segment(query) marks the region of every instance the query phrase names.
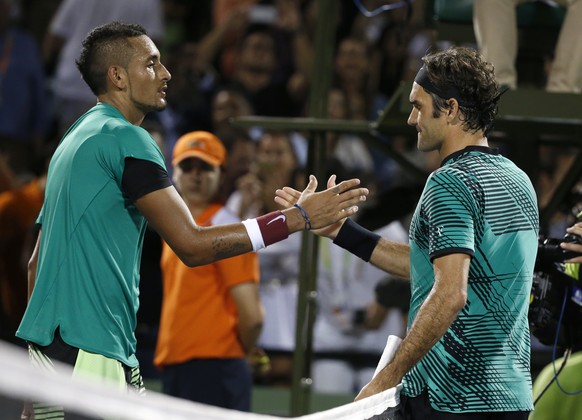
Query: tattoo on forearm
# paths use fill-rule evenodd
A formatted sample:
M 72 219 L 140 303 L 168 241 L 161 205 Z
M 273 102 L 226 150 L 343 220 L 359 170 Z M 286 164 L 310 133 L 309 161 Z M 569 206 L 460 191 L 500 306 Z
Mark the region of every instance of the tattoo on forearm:
M 213 253 L 217 260 L 231 257 L 239 255 L 247 251 L 247 245 L 242 241 L 230 241 L 223 237 L 218 237 L 214 239 L 212 246 Z

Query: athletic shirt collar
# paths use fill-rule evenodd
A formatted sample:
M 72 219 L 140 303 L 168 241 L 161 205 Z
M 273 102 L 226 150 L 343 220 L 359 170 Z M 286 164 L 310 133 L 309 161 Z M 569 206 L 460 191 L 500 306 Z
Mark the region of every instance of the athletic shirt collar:
M 498 148 L 493 148 L 485 146 L 468 146 L 464 148 L 451 154 L 442 160 L 440 167 L 444 166 L 450 162 L 455 160 L 462 155 L 473 151 L 483 153 L 494 155 L 500 154 Z

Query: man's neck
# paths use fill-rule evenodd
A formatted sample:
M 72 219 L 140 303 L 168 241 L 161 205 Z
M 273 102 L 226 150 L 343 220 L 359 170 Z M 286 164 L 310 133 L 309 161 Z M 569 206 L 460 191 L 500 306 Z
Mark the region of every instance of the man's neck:
M 143 112 L 132 106 L 128 106 L 124 100 L 114 95 L 109 94 L 105 94 L 98 97 L 99 102 L 107 104 L 117 109 L 125 118 L 129 122 L 134 125 L 138 126 L 142 123 L 145 116 Z
M 479 132 L 473 133 L 463 131 L 460 135 L 450 139 L 450 140 L 444 142 L 439 152 L 440 157 L 441 161 L 452 154 L 456 152 L 464 149 L 469 146 L 477 146 L 488 147 L 488 139 L 484 135 L 482 130 L 477 131 Z

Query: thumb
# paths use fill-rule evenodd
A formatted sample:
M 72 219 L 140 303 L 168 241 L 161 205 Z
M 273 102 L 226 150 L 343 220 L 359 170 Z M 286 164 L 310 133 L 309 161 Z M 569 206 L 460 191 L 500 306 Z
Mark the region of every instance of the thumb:
M 309 182 L 305 189 L 304 188 L 304 193 L 307 192 L 313 193 L 316 189 L 318 184 L 316 177 L 314 175 L 310 175 L 309 178 Z
M 332 174 L 328 180 L 327 185 L 327 187 L 328 189 L 334 187 L 336 184 L 336 176 L 334 173 L 333 176 Z

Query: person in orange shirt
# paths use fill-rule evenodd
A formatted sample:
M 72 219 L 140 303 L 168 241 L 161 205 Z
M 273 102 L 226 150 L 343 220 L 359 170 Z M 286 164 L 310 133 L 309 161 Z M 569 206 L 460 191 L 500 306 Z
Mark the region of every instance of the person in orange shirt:
M 164 244 L 161 262 L 163 281 L 163 299 L 159 333 L 154 361 L 155 365 L 160 368 L 164 393 L 202 403 L 243 411 L 250 411 L 252 380 L 251 370 L 246 357 L 253 351 L 263 323 L 263 310 L 258 293 L 259 269 L 257 253 L 250 253 L 193 268 L 186 267 L 168 245 Z M 220 140 L 210 132 L 196 131 L 183 135 L 177 142 L 173 152 L 173 179 L 176 185 L 198 225 L 207 226 L 239 222 L 238 218 L 225 209 L 219 198 L 219 193 L 227 153 Z
M 37 237 L 34 227 L 34 221 L 43 204 L 46 179 L 46 173 L 23 185 L 16 185 L 5 191 L 0 192 L 0 333 L 0 339 L 21 344 L 14 335 L 26 308 L 27 300 L 27 261 Z

